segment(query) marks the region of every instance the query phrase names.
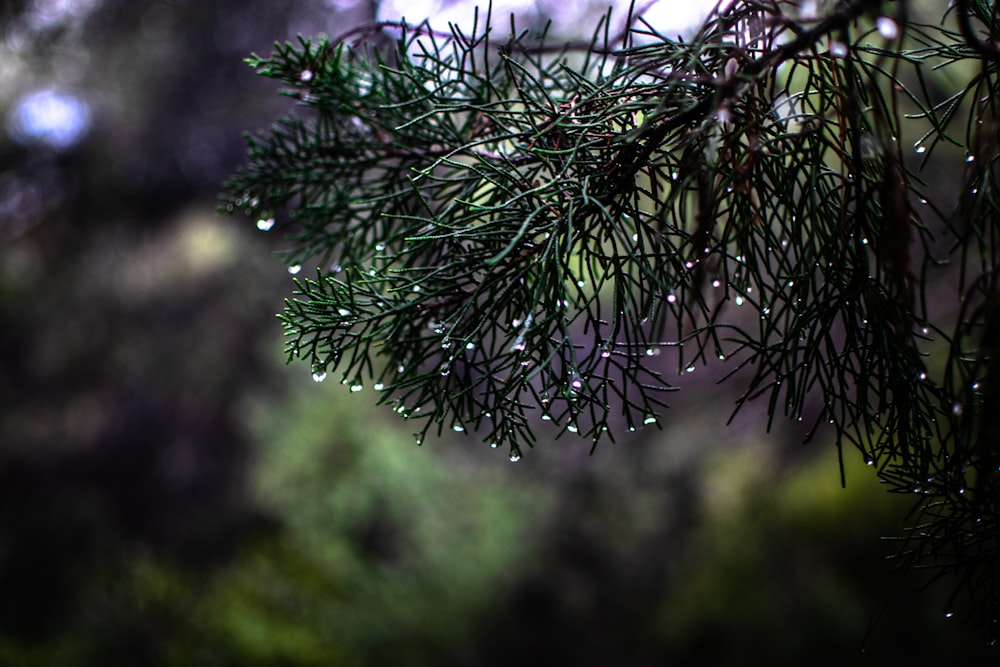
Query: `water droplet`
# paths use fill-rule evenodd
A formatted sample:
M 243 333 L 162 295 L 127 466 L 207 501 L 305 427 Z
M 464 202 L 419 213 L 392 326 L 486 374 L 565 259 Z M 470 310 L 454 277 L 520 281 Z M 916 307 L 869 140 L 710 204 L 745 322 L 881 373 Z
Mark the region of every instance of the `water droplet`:
M 716 279 L 712 281 L 712 287 L 715 288 L 719 288 L 721 285 L 720 279 Z
M 966 155 L 965 162 L 969 163 L 973 162 L 975 160 L 975 156 L 971 153 Z
M 373 385 L 373 389 L 376 391 L 381 391 L 385 388 L 383 383 L 377 383 Z
M 515 462 L 520 461 L 521 457 L 520 453 L 515 450 L 510 453 L 509 459 L 511 462 Z
M 404 365 L 401 364 L 397 366 L 397 373 L 400 374 L 404 373 L 406 369 Z
M 449 349 L 451 346 L 451 342 L 449 338 L 445 337 L 446 338 L 442 339 L 441 346 L 442 349 Z
M 327 378 L 327 374 L 324 370 L 320 369 L 314 371 L 312 375 L 312 379 L 316 382 L 322 382 Z
M 274 218 L 261 218 L 256 222 L 257 228 L 261 231 L 268 231 L 273 228 L 275 222 Z
M 896 38 L 899 33 L 899 29 L 897 23 L 891 18 L 887 16 L 880 16 L 876 21 L 876 26 L 880 34 L 886 39 L 891 40 Z
M 923 154 L 927 151 L 927 147 L 918 141 L 914 145 L 914 149 L 917 154 Z
M 870 455 L 866 455 L 865 458 L 865 464 L 868 466 L 873 466 L 874 464 L 874 460 Z
M 735 305 L 738 306 L 742 306 L 744 303 L 744 298 L 741 296 L 737 295 L 735 298 Z
M 947 619 L 953 618 L 955 614 L 954 610 L 948 609 L 944 611 L 944 617 Z
M 658 421 L 656 415 L 652 414 L 647 414 L 643 420 L 643 425 L 649 425 L 654 424 Z
M 696 369 L 695 365 L 691 363 L 685 370 L 686 373 L 693 373 Z
M 359 392 L 363 390 L 363 385 L 360 383 L 355 383 L 357 384 L 353 384 L 350 388 L 351 393 L 355 393 Z
M 522 325 L 522 320 L 518 319 L 514 319 L 511 323 L 512 327 L 515 328 L 520 327 L 521 323 Z
M 347 309 L 343 308 L 339 308 L 338 312 L 341 317 L 347 317 L 351 315 L 351 311 Z
M 675 294 L 671 293 L 666 297 L 666 301 L 671 304 L 676 303 L 677 299 L 677 298 Z
M 314 77 L 314 73 L 309 69 L 304 69 L 300 74 L 299 78 L 303 83 L 307 83 L 311 81 Z
M 846 45 L 839 41 L 831 41 L 829 49 L 829 54 L 835 58 L 845 58 L 848 54 L 848 49 Z
M 971 386 L 972 391 L 976 392 L 980 390 L 981 386 L 980 382 L 976 381 L 978 382 L 974 382 Z
M 575 425 L 571 424 L 566 427 L 568 432 L 574 433 L 578 433 L 579 428 Z
M 645 355 L 648 356 L 659 356 L 661 352 L 661 350 L 657 348 L 647 348 L 645 351 Z
M 523 352 L 526 348 L 526 344 L 522 336 L 518 336 L 511 348 L 511 352 Z
M 457 423 L 452 426 L 452 430 L 456 432 L 464 432 L 465 429 L 463 425 Z
M 440 376 L 445 377 L 449 375 L 451 371 L 450 366 L 446 363 L 441 365 L 440 370 Z
M 544 421 L 549 421 L 553 418 L 547 413 L 546 413 L 542 415 L 541 418 Z
M 495 441 L 494 441 L 490 443 L 490 447 L 495 449 L 496 448 L 497 448 L 499 443 Z
M 638 233 L 634 233 L 632 236 L 632 240 L 633 242 L 637 242 L 639 238 L 639 237 Z
M 602 347 L 602 349 L 600 353 L 600 356 L 605 359 L 610 357 L 611 355 L 611 350 L 606 347 Z
M 960 402 L 956 402 L 952 405 L 951 410 L 952 414 L 956 416 L 961 416 L 963 413 L 963 407 Z
M 418 446 L 421 446 L 423 441 L 423 434 L 419 432 L 414 432 L 413 435 Z
M 384 244 L 380 243 L 376 244 L 374 248 L 376 252 L 382 252 L 384 251 L 386 247 Z
M 726 358 L 725 352 L 719 351 L 717 353 L 717 357 L 720 361 L 724 361 Z
M 290 265 L 287 269 L 288 273 L 294 275 L 300 272 L 302 267 L 298 264 L 293 264 L 295 265 Z
M 574 375 L 571 381 L 570 386 L 574 392 L 582 390 L 584 384 L 582 380 L 579 375 L 574 373 Z
M 466 350 L 472 350 L 476 347 L 474 343 L 472 342 L 468 342 L 465 347 Z

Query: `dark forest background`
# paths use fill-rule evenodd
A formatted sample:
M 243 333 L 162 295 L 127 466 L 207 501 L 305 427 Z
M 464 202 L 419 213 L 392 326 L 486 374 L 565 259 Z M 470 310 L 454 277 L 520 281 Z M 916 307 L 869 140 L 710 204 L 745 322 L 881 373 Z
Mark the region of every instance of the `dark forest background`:
M 8 0 L 0 11 L 0 541 L 0 665 L 463 665 L 553 664 L 612 665 L 738 665 L 951 664 L 997 657 L 960 617 L 944 619 L 950 588 L 894 571 L 890 557 L 911 501 L 884 493 L 854 451 L 846 453 L 847 489 L 843 489 L 829 433 L 804 446 L 798 424 L 778 423 L 766 434 L 763 408 L 745 410 L 727 427 L 737 387 L 716 388 L 717 368 L 687 376 L 660 431 L 650 431 L 589 453 L 589 443 L 551 442 L 515 464 L 473 437 L 428 439 L 419 449 L 405 423 L 367 392 L 312 382 L 308 367 L 285 367 L 277 312 L 292 283 L 279 258 L 280 238 L 257 230 L 254 220 L 215 214 L 219 186 L 243 159 L 243 132 L 265 126 L 288 107 L 268 81 L 255 77 L 242 58 L 298 33 L 336 35 L 376 17 L 377 2 L 287 1 Z

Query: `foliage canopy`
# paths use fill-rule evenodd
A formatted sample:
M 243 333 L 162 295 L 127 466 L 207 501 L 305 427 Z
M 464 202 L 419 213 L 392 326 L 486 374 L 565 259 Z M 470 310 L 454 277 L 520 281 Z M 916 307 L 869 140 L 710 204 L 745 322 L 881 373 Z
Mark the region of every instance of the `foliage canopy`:
M 337 39 L 277 44 L 272 55 L 247 59 L 259 74 L 279 80 L 304 110 L 249 138 L 249 161 L 228 183 L 221 210 L 251 214 L 263 231 L 276 226 L 286 233 L 289 271 L 315 265 L 316 277 L 300 278 L 283 314 L 288 358 L 308 360 L 317 381 L 334 372 L 355 391 L 371 381 L 381 400 L 418 424 L 418 443 L 431 430 L 474 431 L 515 460 L 535 441 L 542 419 L 591 443 L 655 423 L 678 376 L 718 359 L 733 367 L 728 377 L 747 383 L 739 405 L 760 396 L 771 414 L 832 426 L 839 446 L 855 447 L 893 491 L 916 495 L 915 520 L 901 546 L 902 562 L 959 574 L 960 588 L 972 592 L 971 615 L 995 625 L 1000 607 L 1000 525 L 1000 421 L 1000 340 L 998 142 L 998 22 L 995 2 L 966 0 L 928 21 L 909 2 L 745 0 L 725 3 L 691 39 L 670 38 L 631 12 L 619 32 L 609 12 L 586 43 L 550 44 L 545 35 L 494 26 L 490 12 L 477 12 L 470 31 L 387 23 Z M 947 162 L 953 188 L 933 182 Z

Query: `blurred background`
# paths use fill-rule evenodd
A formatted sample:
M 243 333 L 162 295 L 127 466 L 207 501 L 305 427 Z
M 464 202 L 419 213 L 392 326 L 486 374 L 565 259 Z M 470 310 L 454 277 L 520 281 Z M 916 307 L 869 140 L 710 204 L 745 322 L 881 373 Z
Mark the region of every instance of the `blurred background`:
M 841 489 L 836 450 L 828 433 L 803 446 L 800 426 L 777 422 L 769 435 L 759 406 L 726 425 L 738 387 L 714 387 L 711 368 L 685 378 L 662 427 L 589 453 L 589 443 L 547 442 L 515 464 L 471 437 L 429 440 L 418 448 L 407 424 L 367 393 L 313 382 L 306 366 L 285 367 L 277 312 L 292 283 L 279 258 L 280 239 L 257 230 L 254 221 L 214 213 L 220 185 L 243 159 L 242 133 L 265 126 L 288 108 L 269 81 L 255 77 L 241 59 L 297 34 L 334 36 L 376 18 L 467 20 L 470 2 L 346 0 L 4 0 L 0 18 L 0 666 L 433 665 L 742 665 L 951 664 L 986 656 L 982 638 L 956 618 L 944 619 L 949 588 L 922 589 L 925 580 L 893 572 L 890 557 L 910 502 L 884 493 L 855 451 L 846 453 L 847 488 Z M 494 13 L 517 9 L 526 24 L 553 13 L 560 34 L 590 27 L 605 4 L 519 1 L 494 8 Z M 702 9 L 670 2 L 660 21 L 676 20 L 680 32 Z

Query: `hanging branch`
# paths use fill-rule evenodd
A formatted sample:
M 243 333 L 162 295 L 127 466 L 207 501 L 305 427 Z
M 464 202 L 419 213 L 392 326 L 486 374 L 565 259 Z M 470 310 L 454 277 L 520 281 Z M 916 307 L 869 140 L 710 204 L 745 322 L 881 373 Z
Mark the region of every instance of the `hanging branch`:
M 357 32 L 335 43 L 303 39 L 247 60 L 259 74 L 277 79 L 302 109 L 249 139 L 249 162 L 229 181 L 221 209 L 255 216 L 261 229 L 280 228 L 290 243 L 284 258 L 294 271 L 308 264 L 316 277 L 299 278 L 282 315 L 289 360 L 305 359 L 318 381 L 334 373 L 355 392 L 371 383 L 380 400 L 417 425 L 418 443 L 430 432 L 469 431 L 518 460 L 548 422 L 558 437 L 582 437 L 593 447 L 619 433 L 656 426 L 677 378 L 716 358 L 734 367 L 727 378 L 750 377 L 736 409 L 753 399 L 765 400 L 769 414 L 831 426 L 839 447 L 854 446 L 892 491 L 917 495 L 916 523 L 904 544 L 902 560 L 956 574 L 979 594 L 984 619 L 1000 611 L 997 432 L 989 417 L 998 406 L 997 175 L 997 47 L 973 34 L 969 1 L 957 3 L 959 32 L 910 20 L 905 5 L 860 0 L 837 2 L 818 17 L 803 16 L 786 0 L 734 2 L 687 41 L 669 39 L 630 14 L 625 34 L 613 35 L 606 14 L 586 44 L 556 45 L 514 27 L 497 41 L 490 12 L 475 14 L 471 31 L 437 32 L 427 25 L 379 24 L 378 34 L 394 34 L 392 50 L 375 49 Z M 901 141 L 916 131 L 919 160 L 958 145 L 968 151 L 961 198 L 953 213 L 922 184 L 919 167 L 904 157 Z M 972 59 L 983 65 L 963 91 L 935 101 L 927 78 Z M 929 297 L 935 273 L 958 285 L 959 312 L 943 312 Z M 995 34 L 992 9 L 977 1 L 975 16 Z M 934 338 L 949 345 L 946 355 L 928 358 Z

